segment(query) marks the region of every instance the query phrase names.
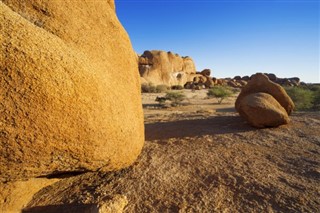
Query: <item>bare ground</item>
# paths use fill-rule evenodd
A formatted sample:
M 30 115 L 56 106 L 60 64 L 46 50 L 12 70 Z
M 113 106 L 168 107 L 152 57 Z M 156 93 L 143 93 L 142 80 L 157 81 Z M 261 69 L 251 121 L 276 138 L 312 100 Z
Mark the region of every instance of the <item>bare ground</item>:
M 142 153 L 134 165 L 119 172 L 103 173 L 88 173 L 66 178 L 44 188 L 34 195 L 24 212 L 55 212 L 65 210 L 77 205 L 87 205 L 111 199 L 117 195 L 126 196 L 128 201 L 125 212 L 320 212 L 320 113 L 294 113 L 291 117 L 291 124 L 277 128 L 263 129 L 255 129 L 249 126 L 233 110 L 234 97 L 226 100 L 226 104 L 217 105 L 215 100 L 205 98 L 205 91 L 196 91 L 196 93 L 186 92 L 189 98 L 188 105 L 172 108 L 159 108 L 154 101 L 156 94 L 144 94 L 143 99 L 145 114 L 145 122 L 146 142 Z

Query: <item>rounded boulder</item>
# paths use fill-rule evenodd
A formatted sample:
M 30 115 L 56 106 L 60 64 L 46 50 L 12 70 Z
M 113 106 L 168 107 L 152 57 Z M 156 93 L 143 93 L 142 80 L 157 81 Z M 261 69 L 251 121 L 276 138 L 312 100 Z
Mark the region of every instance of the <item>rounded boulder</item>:
M 276 127 L 288 123 L 289 119 L 288 115 L 286 111 L 278 102 L 274 97 L 266 93 L 254 93 L 248 95 L 241 100 L 238 107 L 239 113 L 248 123 L 254 127 L 259 128 L 272 127 Z
M 88 0 L 78 1 L 55 1 L 31 0 L 23 2 L 19 0 L 2 0 L 0 4 L 0 41 L 1 45 L 0 54 L 0 101 L 0 181 L 4 181 L 72 172 L 80 172 L 102 170 L 117 170 L 131 165 L 140 153 L 144 142 L 144 133 L 143 116 L 140 93 L 140 80 L 135 54 L 128 36 L 115 14 L 114 1 L 92 1 Z
M 235 107 L 238 112 L 239 110 L 239 105 L 243 98 L 244 98 L 248 95 L 255 93 L 266 93 L 274 97 L 286 111 L 289 115 L 290 115 L 294 108 L 294 104 L 290 97 L 289 97 L 284 89 L 279 85 L 269 80 L 269 78 L 265 75 L 261 73 L 258 73 L 251 76 L 251 80 L 243 87 L 235 103 Z

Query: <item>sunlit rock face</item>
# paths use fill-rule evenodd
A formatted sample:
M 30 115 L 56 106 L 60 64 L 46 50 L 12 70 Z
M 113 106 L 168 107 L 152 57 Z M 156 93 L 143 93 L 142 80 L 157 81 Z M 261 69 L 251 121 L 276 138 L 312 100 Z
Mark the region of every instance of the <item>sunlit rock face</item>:
M 261 73 L 258 73 L 251 76 L 249 81 L 242 89 L 239 95 L 236 100 L 235 104 L 235 108 L 239 113 L 247 122 L 253 126 L 258 128 L 271 127 L 276 127 L 285 124 L 289 123 L 289 116 L 293 110 L 295 106 L 291 99 L 287 94 L 285 90 L 279 85 L 269 80 L 267 76 Z
M 146 51 L 139 57 L 138 61 L 140 74 L 144 81 L 151 83 L 155 85 L 160 85 L 162 84 L 170 86 L 175 85 L 179 85 L 183 86 L 187 82 L 192 80 L 191 75 L 196 73 L 195 65 L 191 57 L 182 57 L 177 54 L 171 52 L 167 52 L 156 50 L 151 51 Z
M 0 101 L 0 180 L 4 181 L 60 173 L 76 171 L 115 170 L 128 166 L 133 163 L 139 154 L 144 142 L 143 116 L 140 98 L 140 79 L 136 61 L 136 57 L 127 34 L 116 17 L 113 1 L 98 1 L 84 0 L 80 1 L 10 0 L 2 0 L 0 4 L 0 41 L 1 45 L 0 54 Z

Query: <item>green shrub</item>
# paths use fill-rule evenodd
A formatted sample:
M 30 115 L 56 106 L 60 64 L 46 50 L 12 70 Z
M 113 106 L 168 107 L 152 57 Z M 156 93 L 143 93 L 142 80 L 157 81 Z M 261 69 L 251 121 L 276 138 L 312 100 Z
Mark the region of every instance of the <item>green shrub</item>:
M 174 90 L 180 90 L 184 89 L 184 87 L 180 85 L 175 85 L 171 86 L 171 89 Z
M 313 97 L 313 109 L 318 110 L 320 110 L 320 85 L 311 85 L 307 87 L 312 91 L 314 96 Z
M 157 96 L 155 100 L 157 103 L 158 101 L 158 103 L 160 106 L 164 106 L 167 99 L 166 97 L 161 97 Z
M 290 97 L 294 103 L 295 105 L 296 110 L 309 110 L 313 108 L 314 107 L 315 95 L 313 91 L 309 89 L 305 88 L 297 87 L 286 87 L 285 89 L 287 93 Z
M 171 105 L 173 106 L 177 106 L 177 105 L 181 104 L 182 101 L 185 100 L 186 96 L 181 92 L 167 92 L 167 93 L 165 97 L 166 99 L 171 101 Z
M 217 87 L 214 87 L 208 90 L 207 95 L 210 99 L 211 98 L 213 97 L 217 99 L 219 104 L 221 104 L 224 99 L 230 97 L 234 92 L 230 89 L 227 87 L 215 86 Z
M 318 90 L 314 91 L 314 100 L 313 102 L 315 111 L 316 110 L 320 110 L 320 87 L 319 85 Z

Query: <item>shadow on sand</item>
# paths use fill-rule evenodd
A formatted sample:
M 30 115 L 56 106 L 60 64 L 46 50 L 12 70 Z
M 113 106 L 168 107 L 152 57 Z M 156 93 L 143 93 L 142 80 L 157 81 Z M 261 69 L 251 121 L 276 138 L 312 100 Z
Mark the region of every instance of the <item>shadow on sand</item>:
M 64 204 L 60 205 L 56 205 L 38 206 L 30 208 L 26 208 L 22 210 L 22 213 L 66 213 L 86 212 L 88 213 L 95 212 L 99 212 L 98 205 L 96 204 Z
M 147 141 L 155 140 L 159 140 L 173 138 L 177 138 L 192 137 L 204 135 L 214 135 L 221 134 L 236 133 L 256 130 L 255 128 L 251 127 L 243 120 L 238 116 L 216 116 L 205 119 L 187 120 L 174 121 L 155 123 L 145 124 L 145 135 Z

